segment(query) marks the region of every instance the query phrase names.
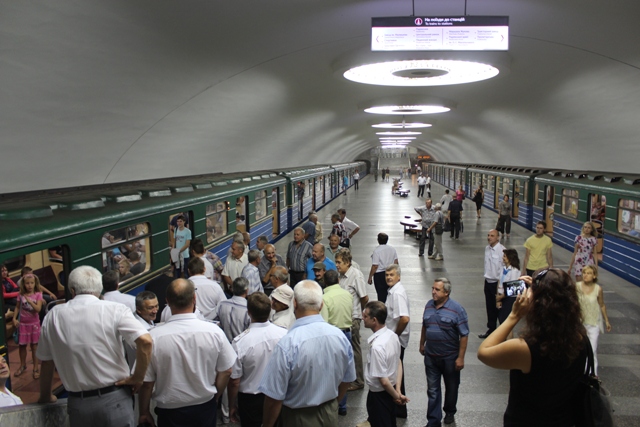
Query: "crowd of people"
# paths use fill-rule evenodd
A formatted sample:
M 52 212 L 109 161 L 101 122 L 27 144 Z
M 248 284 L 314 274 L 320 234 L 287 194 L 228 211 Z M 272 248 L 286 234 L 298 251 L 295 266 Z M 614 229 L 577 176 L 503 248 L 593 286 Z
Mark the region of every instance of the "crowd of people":
M 35 378 L 40 377 L 40 403 L 56 401 L 51 388 L 55 368 L 68 394 L 70 426 L 135 425 L 131 396 L 138 392 L 139 424 L 147 426 L 215 426 L 218 418 L 248 426 L 337 426 L 339 417 L 347 414 L 347 393 L 367 387 L 367 419 L 357 426 L 395 426 L 397 418 L 407 418 L 404 360 L 410 337 L 410 300 L 401 280 L 400 260 L 386 233 L 379 233 L 367 275 L 354 260 L 350 249 L 360 227 L 341 209 L 331 215 L 332 227 L 325 246 L 317 213 L 295 230 L 285 254 L 280 255 L 264 235 L 253 249 L 249 232 L 235 234 L 225 263 L 211 258 L 202 241 L 184 232 L 184 219 L 178 218 L 172 245 L 179 259 L 166 292 L 166 306 L 160 314 L 161 303 L 155 293 L 145 290 L 134 297 L 119 292 L 123 271 L 111 270 L 103 274 L 89 265 L 74 268 L 67 281 L 73 299 L 52 309 L 39 325 L 43 299 L 37 275 L 26 273 L 16 286 L 2 265 L 4 301 L 15 302 L 13 320 L 19 332 L 21 366 L 13 375 L 20 376 L 26 371 L 27 346 L 31 346 Z M 540 220 L 533 235 L 525 243 L 526 254 L 521 269 L 517 250 L 503 247 L 499 230 L 488 231 L 484 262 L 484 290 L 488 327 L 477 355 L 487 366 L 510 370 L 511 385 L 504 425 L 574 425 L 572 408 L 577 382 L 584 371 L 588 342 L 596 353 L 599 332 L 611 330 L 601 288 L 597 282 L 597 257 L 590 242 L 594 228 L 587 222 L 577 240 L 571 267 L 575 277 L 553 266 L 552 243 L 544 233 L 547 224 Z M 431 298 L 424 307 L 418 351 L 424 356 L 428 400 L 427 427 L 454 423 L 469 334 L 468 317 L 463 305 L 451 298 L 453 283 L 443 276 L 431 284 Z M 426 205 L 415 209 L 423 218 L 419 255 L 442 261 L 442 235 L 448 220 L 452 239 L 459 236 L 464 191 L 458 190 L 454 199 L 447 189 L 440 202 L 432 206 L 430 180 L 420 177 L 421 195 L 428 189 Z M 0 407 L 21 403 L 20 399 L 4 387 L 10 369 L 3 359 L 0 363 Z M 363 326 L 373 332 L 367 341 L 369 352 L 364 356 L 361 335 Z M 510 224 L 500 210 L 504 238 L 510 235 Z M 527 285 L 512 295 L 510 285 L 520 279 Z M 514 327 L 524 317 L 526 327 L 514 338 Z M 367 284 L 375 286 L 377 300 L 369 300 Z

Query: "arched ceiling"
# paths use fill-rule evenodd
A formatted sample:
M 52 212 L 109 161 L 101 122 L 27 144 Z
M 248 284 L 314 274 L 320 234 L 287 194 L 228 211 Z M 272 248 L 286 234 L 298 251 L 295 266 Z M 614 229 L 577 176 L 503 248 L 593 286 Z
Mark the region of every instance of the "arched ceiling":
M 435 124 L 412 144 L 442 161 L 450 161 L 637 172 L 636 142 L 640 136 L 640 24 L 640 2 L 629 0 L 610 2 L 590 0 L 468 0 L 466 7 L 469 15 L 506 15 L 510 17 L 510 49 L 506 55 L 508 71 L 491 80 L 463 85 L 422 88 L 379 87 L 349 82 L 334 71 L 336 63 L 369 51 L 371 17 L 411 15 L 412 2 L 393 0 L 244 0 L 238 1 L 168 0 L 0 1 L 0 144 L 2 148 L 1 193 L 215 172 L 227 172 L 351 161 L 379 144 L 369 116 L 360 107 L 379 98 L 403 96 L 446 98 L 456 105 L 450 113 L 420 117 Z M 463 15 L 464 0 L 415 2 L 415 15 Z

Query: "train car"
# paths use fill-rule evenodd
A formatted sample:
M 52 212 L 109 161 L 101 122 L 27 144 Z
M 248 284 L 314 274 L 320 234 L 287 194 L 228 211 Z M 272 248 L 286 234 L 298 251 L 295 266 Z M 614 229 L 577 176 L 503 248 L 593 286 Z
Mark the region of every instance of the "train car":
M 135 295 L 148 283 L 170 269 L 170 242 L 177 215 L 182 213 L 193 238 L 201 238 L 209 252 L 224 262 L 234 233 L 238 231 L 250 231 L 252 247 L 260 235 L 265 235 L 274 242 L 288 233 L 300 221 L 292 221 L 299 213 L 295 187 L 300 181 L 309 183 L 302 199 L 302 219 L 313 209 L 319 209 L 339 194 L 330 190 L 334 185 L 337 169 L 348 173 L 358 167 L 364 170 L 365 164 L 361 162 L 341 165 L 300 168 L 291 171 L 261 171 L 245 173 L 201 175 L 196 176 L 36 192 L 25 194 L 0 194 L 0 263 L 7 265 L 9 277 L 17 280 L 24 265 L 33 268 L 44 286 L 62 300 L 70 298 L 66 285 L 66 278 L 72 269 L 80 265 L 90 265 L 102 271 L 119 268 L 124 278 L 119 289 Z M 0 301 L 0 355 L 6 352 L 4 301 Z M 135 274 L 130 273 L 127 259 L 130 252 L 138 252 L 140 260 Z
M 433 180 L 450 189 L 455 191 L 462 185 L 466 195 L 469 195 L 472 189 L 468 173 L 468 168 L 472 165 L 466 164 L 442 163 L 428 163 L 427 171 Z
M 553 170 L 535 178 L 535 193 L 534 221 L 547 219 L 547 230 L 555 243 L 571 251 L 574 251 L 574 239 L 578 235 L 584 222 L 589 221 L 593 222 L 597 230 L 599 260 L 598 265 L 639 286 L 640 286 L 640 176 L 615 173 L 580 171 Z
M 506 194 L 510 195 L 513 207 L 512 215 L 515 222 L 532 231 L 538 221 L 543 220 L 548 224 L 546 231 L 555 243 L 569 250 L 574 251 L 574 241 L 585 221 L 592 221 L 597 229 L 598 239 L 599 266 L 604 268 L 635 284 L 640 286 L 640 179 L 639 175 L 602 172 L 556 170 L 528 167 L 514 167 L 483 165 L 468 165 L 431 162 L 426 166 L 435 181 L 453 190 L 466 177 L 465 188 L 469 196 L 482 182 L 485 194 L 483 206 L 495 211 L 501 198 Z
M 484 192 L 484 206 L 494 211 L 498 211 L 498 205 L 505 195 L 509 195 L 512 206 L 512 220 L 530 230 L 534 228 L 533 223 L 534 177 L 547 172 L 547 170 L 533 168 L 492 166 L 479 167 L 473 166 L 467 169 L 470 182 L 471 194 L 482 183 Z

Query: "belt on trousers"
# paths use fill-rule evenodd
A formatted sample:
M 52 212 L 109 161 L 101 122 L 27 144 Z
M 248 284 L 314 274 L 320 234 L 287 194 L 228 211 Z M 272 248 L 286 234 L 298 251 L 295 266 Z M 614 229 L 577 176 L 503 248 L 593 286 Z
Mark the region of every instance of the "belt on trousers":
M 111 393 L 118 390 L 123 387 L 113 385 L 106 387 L 102 388 L 93 390 L 76 392 L 68 392 L 69 396 L 74 397 L 88 398 Z
M 294 273 L 299 273 L 297 274 L 305 273 L 305 271 L 297 271 L 290 269 L 289 272 Z

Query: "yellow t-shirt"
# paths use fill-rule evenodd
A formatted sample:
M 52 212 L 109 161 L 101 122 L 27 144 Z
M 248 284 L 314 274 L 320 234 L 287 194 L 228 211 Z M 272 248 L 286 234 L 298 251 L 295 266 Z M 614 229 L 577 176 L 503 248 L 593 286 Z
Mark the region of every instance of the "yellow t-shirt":
M 530 270 L 536 270 L 548 266 L 547 258 L 546 256 L 547 252 L 553 245 L 552 241 L 548 236 L 544 235 L 541 238 L 534 235 L 526 240 L 524 247 L 529 250 L 529 259 L 526 268 Z

